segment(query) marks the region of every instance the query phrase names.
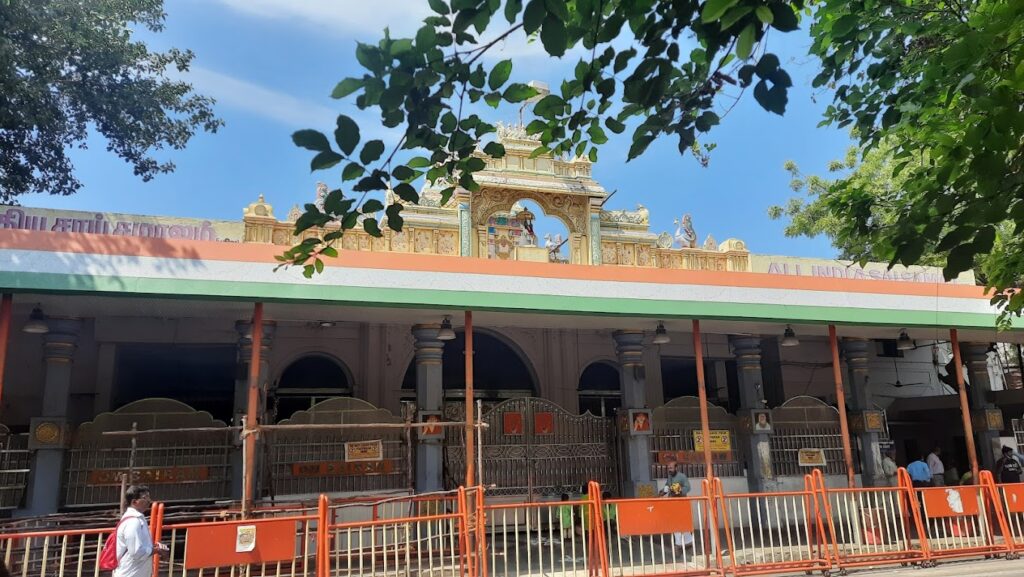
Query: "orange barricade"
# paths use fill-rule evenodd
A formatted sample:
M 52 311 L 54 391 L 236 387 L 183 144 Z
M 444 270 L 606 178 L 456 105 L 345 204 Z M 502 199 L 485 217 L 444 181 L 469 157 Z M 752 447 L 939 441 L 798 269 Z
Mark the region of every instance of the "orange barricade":
M 1024 483 L 995 484 L 993 480 L 994 490 L 996 494 L 996 501 L 1001 507 L 999 512 L 1005 517 L 1005 528 L 1001 534 L 1011 547 L 1007 557 L 1017 558 L 1019 549 L 1024 548 Z
M 928 559 L 935 559 L 977 556 L 987 556 L 1011 552 L 1012 541 L 1001 537 L 1009 533 L 995 486 L 988 471 L 980 471 L 978 485 L 943 487 L 913 488 L 912 492 L 920 504 L 920 521 L 923 531 L 923 539 L 927 539 Z
M 821 501 L 825 515 L 824 519 L 832 549 L 831 557 L 834 565 L 843 570 L 860 567 L 928 562 L 929 556 L 927 540 L 917 538 L 923 534 L 915 497 L 909 477 L 902 468 L 898 474 L 897 487 L 873 488 L 826 488 L 823 475 L 816 469 L 812 474 L 812 481 Z
M 804 481 L 804 491 L 724 495 L 719 478 L 715 480 L 714 500 L 721 508 L 727 551 L 725 571 L 733 575 L 763 575 L 801 571 L 828 571 L 831 567 L 827 540 L 822 521 L 822 513 L 811 476 L 806 474 Z

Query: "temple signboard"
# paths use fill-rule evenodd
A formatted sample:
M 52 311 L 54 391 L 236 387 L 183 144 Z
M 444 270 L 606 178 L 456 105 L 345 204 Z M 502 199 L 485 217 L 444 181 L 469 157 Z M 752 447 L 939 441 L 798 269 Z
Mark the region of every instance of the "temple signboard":
M 292 464 L 292 476 L 297 477 L 353 476 L 387 475 L 394 473 L 396 469 L 394 460 L 380 460 L 378 461 L 362 461 L 350 462 L 346 461 L 302 462 Z
M 765 255 L 750 255 L 752 272 L 782 275 L 853 280 L 878 280 L 935 284 L 946 284 L 941 267 L 927 266 L 907 266 L 897 265 L 890 269 L 886 263 L 867 263 L 863 265 L 848 261 Z M 947 283 L 974 285 L 975 279 L 972 272 L 967 271 Z
M 44 231 L 71 234 L 93 234 L 115 236 L 232 242 L 240 242 L 244 234 L 244 223 L 238 222 L 159 216 L 149 216 L 113 213 L 61 210 L 21 207 L 0 207 L 0 229 L 14 229 Z
M 208 466 L 181 466 L 177 467 L 163 467 L 139 468 L 132 471 L 129 483 L 134 484 L 156 485 L 208 480 L 210 476 Z M 87 477 L 87 484 L 93 486 L 117 485 L 121 484 L 121 476 L 129 472 L 123 469 L 95 469 L 89 471 Z

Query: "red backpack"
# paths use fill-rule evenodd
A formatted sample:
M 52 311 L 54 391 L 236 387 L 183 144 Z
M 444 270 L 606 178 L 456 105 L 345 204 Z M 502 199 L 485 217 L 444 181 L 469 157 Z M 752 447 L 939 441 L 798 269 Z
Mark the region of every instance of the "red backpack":
M 105 542 L 98 559 L 99 569 L 103 571 L 113 571 L 119 566 L 119 559 L 117 555 L 117 532 L 120 525 L 125 519 L 123 516 L 116 525 L 114 531 L 110 534 Z

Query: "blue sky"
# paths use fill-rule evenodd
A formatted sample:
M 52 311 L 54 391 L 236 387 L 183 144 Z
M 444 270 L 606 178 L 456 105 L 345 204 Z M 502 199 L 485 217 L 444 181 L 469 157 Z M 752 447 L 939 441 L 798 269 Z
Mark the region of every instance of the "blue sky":
M 337 113 L 346 113 L 360 121 L 365 141 L 369 135 L 394 141 L 395 132 L 373 127 L 373 117 L 359 112 L 350 99 L 336 102 L 328 96 L 336 81 L 359 72 L 354 57 L 355 40 L 376 41 L 388 25 L 393 36 L 412 35 L 429 10 L 424 0 L 167 0 L 168 24 L 162 34 L 145 36 L 153 48 L 186 47 L 198 54 L 188 78 L 199 91 L 217 98 L 216 112 L 227 124 L 216 135 L 199 134 L 185 150 L 168 153 L 178 171 L 143 184 L 125 163 L 105 151 L 103 139 L 90 139 L 89 149 L 73 153 L 82 190 L 73 197 L 25 196 L 21 203 L 30 206 L 239 220 L 243 207 L 263 193 L 281 219 L 293 204 L 311 201 L 318 179 L 337 187 L 341 178 L 334 172 L 309 173 L 310 152 L 294 147 L 289 134 L 302 127 L 331 132 Z M 810 86 L 816 63 L 805 54 L 810 41 L 805 32 L 769 36 L 769 48 L 778 54 L 795 82 L 785 118 L 762 111 L 749 93 L 710 135 L 716 146 L 709 168 L 703 168 L 691 157 L 680 156 L 673 141 L 656 142 L 642 158 L 625 163 L 630 134 L 613 135 L 594 170 L 595 177 L 608 191 L 618 190 L 606 209 L 634 208 L 640 202 L 650 210 L 653 232 L 673 231 L 673 219 L 690 212 L 701 240 L 710 232 L 719 241 L 732 237 L 744 239 L 753 252 L 831 258 L 835 252 L 826 239 L 785 239 L 782 223 L 768 220 L 766 209 L 792 196 L 783 163 L 792 158 L 807 172 L 822 172 L 829 160 L 841 157 L 850 142 L 845 131 L 816 127 L 829 96 L 818 94 L 814 103 Z M 543 80 L 554 86 L 577 62 L 572 54 L 561 60 L 546 57 L 538 47 L 516 38 L 494 54 L 493 60 L 513 58 L 513 81 Z M 516 119 L 515 106 L 478 111 L 491 121 Z

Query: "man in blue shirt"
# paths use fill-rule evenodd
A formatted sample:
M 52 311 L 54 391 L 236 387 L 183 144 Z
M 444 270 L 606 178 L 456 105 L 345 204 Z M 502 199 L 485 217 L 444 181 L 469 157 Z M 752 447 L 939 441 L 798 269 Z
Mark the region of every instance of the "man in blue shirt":
M 924 460 L 923 456 L 919 456 L 917 460 L 907 465 L 906 469 L 910 477 L 914 487 L 927 487 L 932 486 L 932 476 L 930 467 Z

